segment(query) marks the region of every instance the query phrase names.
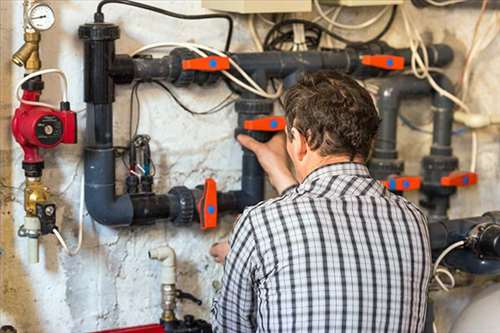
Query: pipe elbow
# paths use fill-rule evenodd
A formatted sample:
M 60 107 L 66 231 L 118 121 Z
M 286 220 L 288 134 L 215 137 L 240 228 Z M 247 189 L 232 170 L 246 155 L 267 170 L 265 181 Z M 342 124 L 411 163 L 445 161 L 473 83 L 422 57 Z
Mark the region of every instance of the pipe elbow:
M 176 282 L 176 255 L 174 249 L 167 245 L 150 250 L 148 253 L 150 259 L 160 261 L 161 263 L 161 284 L 174 285 Z
M 116 227 L 121 226 L 127 226 L 131 224 L 133 220 L 133 206 L 129 194 L 114 198 L 113 193 L 109 193 L 110 190 L 92 188 L 86 185 L 85 190 L 85 201 L 87 210 L 90 216 L 97 222 L 103 225 Z

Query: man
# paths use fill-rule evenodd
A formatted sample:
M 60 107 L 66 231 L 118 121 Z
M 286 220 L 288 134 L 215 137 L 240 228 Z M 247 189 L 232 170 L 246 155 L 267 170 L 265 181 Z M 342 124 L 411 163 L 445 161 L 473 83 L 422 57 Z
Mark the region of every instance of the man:
M 431 262 L 430 250 L 425 217 L 415 206 L 402 197 L 389 193 L 380 182 L 371 178 L 365 164 L 380 121 L 370 95 L 351 78 L 331 71 L 321 71 L 306 76 L 286 93 L 285 99 L 286 135 L 276 136 L 265 145 L 243 135 L 238 138 L 241 144 L 255 153 L 273 185 L 281 196 L 246 209 L 236 224 L 229 245 L 230 249 L 225 260 L 222 287 L 213 305 L 213 325 L 216 332 L 419 332 L 423 330 Z M 213 254 L 221 260 L 224 255 L 223 245 L 213 248 Z M 295 177 L 288 167 L 285 146 L 295 171 Z

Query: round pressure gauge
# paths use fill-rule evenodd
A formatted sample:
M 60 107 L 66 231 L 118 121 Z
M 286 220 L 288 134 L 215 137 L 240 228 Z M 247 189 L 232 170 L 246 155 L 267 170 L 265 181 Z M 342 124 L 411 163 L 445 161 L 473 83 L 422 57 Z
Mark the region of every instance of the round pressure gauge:
M 35 4 L 29 11 L 28 16 L 29 22 L 32 27 L 37 30 L 47 30 L 51 28 L 55 22 L 55 18 L 54 13 L 52 9 L 49 5 L 42 3 Z

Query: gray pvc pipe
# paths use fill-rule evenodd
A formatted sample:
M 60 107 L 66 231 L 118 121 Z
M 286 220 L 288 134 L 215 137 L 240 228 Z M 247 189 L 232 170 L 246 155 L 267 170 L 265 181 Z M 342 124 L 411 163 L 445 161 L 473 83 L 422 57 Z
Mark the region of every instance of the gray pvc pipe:
M 85 147 L 85 200 L 87 209 L 89 213 L 95 220 L 101 224 L 111 226 L 123 226 L 130 225 L 133 219 L 134 211 L 131 198 L 127 193 L 118 197 L 115 194 L 115 173 L 114 152 L 112 148 L 101 149 L 97 148 Z

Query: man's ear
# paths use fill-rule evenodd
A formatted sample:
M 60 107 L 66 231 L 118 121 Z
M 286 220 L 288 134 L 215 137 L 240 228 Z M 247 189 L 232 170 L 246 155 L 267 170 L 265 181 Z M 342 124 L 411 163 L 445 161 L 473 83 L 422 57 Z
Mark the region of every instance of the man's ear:
M 302 134 L 295 128 L 291 128 L 291 132 L 293 139 L 291 142 L 291 147 L 294 155 L 298 161 L 302 161 L 304 158 L 308 150 L 308 147 L 306 137 Z

